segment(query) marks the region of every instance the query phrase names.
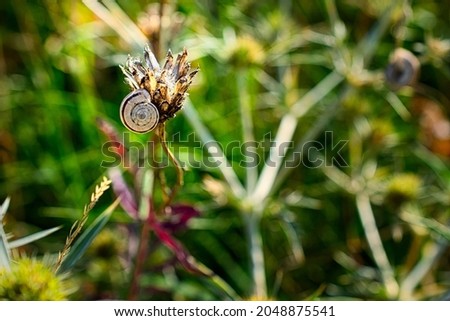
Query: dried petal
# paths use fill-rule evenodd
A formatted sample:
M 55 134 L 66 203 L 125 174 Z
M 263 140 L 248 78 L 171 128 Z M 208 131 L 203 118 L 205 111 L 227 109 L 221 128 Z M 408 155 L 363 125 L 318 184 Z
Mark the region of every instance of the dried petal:
M 136 81 L 131 73 L 127 68 L 123 66 L 119 66 L 126 77 L 125 80 L 129 86 L 133 89 L 137 89 L 139 88 L 139 84 Z
M 162 114 L 163 112 L 163 114 L 168 112 L 169 110 L 170 105 L 169 104 L 167 101 L 165 101 L 161 104 L 160 108 L 161 108 L 160 110 Z
M 171 70 L 173 67 L 173 56 L 171 50 L 169 50 L 166 56 L 166 60 L 164 65 L 163 70 Z
M 144 56 L 147 66 L 151 69 L 155 70 L 159 70 L 160 68 L 160 67 L 157 60 L 155 56 L 151 50 L 148 44 L 147 44 L 144 49 Z
M 188 64 L 186 64 L 187 56 L 187 52 L 185 48 L 182 53 L 177 56 L 177 59 L 175 65 L 174 73 L 176 78 L 178 78 L 184 75 L 184 71 Z
M 161 104 L 165 101 L 171 100 L 170 99 L 169 91 L 166 84 L 164 83 L 162 83 L 159 85 L 160 99 L 159 103 Z
M 199 71 L 199 69 L 195 69 L 189 73 L 188 78 L 191 82 L 194 77 Z

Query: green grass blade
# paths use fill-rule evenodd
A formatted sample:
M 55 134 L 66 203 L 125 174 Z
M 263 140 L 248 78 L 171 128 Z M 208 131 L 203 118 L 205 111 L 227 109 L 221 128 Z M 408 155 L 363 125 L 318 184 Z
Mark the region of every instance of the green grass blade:
M 409 214 L 405 214 L 402 218 L 409 223 L 417 225 L 424 227 L 440 236 L 448 241 L 450 241 L 450 228 L 447 226 L 433 219 L 418 216 Z
M 10 269 L 10 263 L 9 246 L 6 234 L 3 228 L 2 220 L 9 206 L 10 200 L 8 196 L 0 207 L 0 269 L 5 267 L 6 271 Z
M 435 172 L 437 177 L 441 182 L 446 189 L 450 189 L 450 172 L 448 167 L 446 163 L 439 157 L 423 146 L 419 145 L 414 151 L 415 155 L 421 160 L 422 160 L 424 164 L 428 166 Z
M 8 246 L 7 239 L 2 227 L 0 225 L 0 269 L 5 269 L 9 271 L 10 267 L 10 262 Z
M 60 227 L 56 227 L 49 229 L 35 233 L 19 239 L 9 242 L 9 247 L 10 249 L 19 247 L 28 244 L 45 237 L 55 232 L 60 229 L 62 228 Z
M 97 235 L 98 235 L 109 220 L 112 213 L 115 208 L 119 203 L 119 198 L 114 203 L 107 208 L 81 235 L 74 244 L 71 248 L 69 252 L 62 262 L 61 266 L 58 270 L 58 273 L 63 273 L 68 271 L 75 265 L 85 252 Z
M 0 207 L 0 221 L 1 221 L 6 213 L 7 210 L 9 206 L 10 200 L 10 199 L 8 196 Z

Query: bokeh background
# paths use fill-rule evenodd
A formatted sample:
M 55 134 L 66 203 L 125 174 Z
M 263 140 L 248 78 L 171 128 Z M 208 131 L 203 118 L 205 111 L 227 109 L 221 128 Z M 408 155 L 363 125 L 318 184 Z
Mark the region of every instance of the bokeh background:
M 222 146 L 250 137 L 244 127 L 251 123 L 253 139 L 263 143 L 268 134 L 275 138 L 282 118 L 290 114 L 296 120 L 288 156 L 298 144 L 313 140 L 329 149 L 339 141 L 348 141 L 341 152 L 348 166 L 334 163 L 323 150 L 311 156 L 327 159 L 328 166 L 315 167 L 306 160 L 294 169 L 282 166 L 274 179 L 259 182 L 270 190 L 261 201 L 259 226 L 268 298 L 285 300 L 324 299 L 448 299 L 450 295 L 449 207 L 450 199 L 450 123 L 448 119 L 450 96 L 450 1 L 296 1 L 292 0 L 266 1 L 165 1 L 164 17 L 159 18 L 160 2 L 143 1 L 33 1 L 1 1 L 0 46 L 0 201 L 10 196 L 12 201 L 4 221 L 6 231 L 18 237 L 62 224 L 63 229 L 19 250 L 36 257 L 61 251 L 72 223 L 78 219 L 96 184 L 107 171 L 100 165 L 103 159 L 102 146 L 106 139 L 97 126 L 96 118 L 106 119 L 121 133 L 127 131 L 120 123 L 118 107 L 129 90 L 119 66 L 125 63 L 128 54 L 140 56 L 146 42 L 159 44 L 155 49 L 161 62 L 169 48 L 176 54 L 186 47 L 192 66 L 201 68 L 190 89 L 190 108 L 197 113 L 189 119 L 182 112 L 167 124 L 167 136 L 179 133 L 179 145 L 190 146 L 194 138 L 200 140 L 198 120 Z M 247 233 L 248 198 L 236 199 L 219 169 L 205 166 L 185 169 L 185 182 L 176 201 L 196 207 L 201 215 L 190 220 L 188 228 L 175 234 L 192 256 L 217 274 L 241 299 L 253 299 L 252 253 Z M 128 243 L 122 232 L 129 217 L 117 207 L 107 225 L 69 276 L 75 287 L 70 299 L 125 299 L 129 275 L 119 257 Z M 160 264 L 172 256 L 170 250 L 162 246 L 152 249 L 142 281 L 141 299 L 224 299 L 223 293 L 207 281 L 208 277 L 188 273 L 178 264 Z M 245 156 L 238 150 L 225 149 L 232 168 L 251 196 L 269 151 L 259 147 L 260 164 L 253 171 L 240 165 Z M 417 61 L 411 80 L 400 84 L 395 76 L 388 80 L 385 72 L 397 47 L 406 49 Z M 374 218 L 384 250 L 371 248 L 365 218 Z M 108 190 L 91 213 L 88 223 L 114 201 L 115 195 Z M 208 157 L 207 150 L 189 149 L 176 157 Z M 145 143 L 148 137 L 131 134 L 132 140 Z M 384 252 L 389 262 L 383 265 L 376 256 Z M 174 171 L 168 170 L 168 184 L 175 181 Z M 326 139 L 326 132 L 333 133 L 334 143 Z

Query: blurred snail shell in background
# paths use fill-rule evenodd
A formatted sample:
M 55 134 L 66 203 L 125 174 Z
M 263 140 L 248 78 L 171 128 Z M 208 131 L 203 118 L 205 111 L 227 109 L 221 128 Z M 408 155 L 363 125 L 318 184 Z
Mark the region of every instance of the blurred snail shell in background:
M 396 90 L 400 89 L 402 87 L 410 85 L 414 85 L 418 78 L 419 73 L 420 69 L 420 63 L 418 59 L 414 54 L 407 50 L 402 48 L 397 48 L 393 53 L 390 58 L 389 63 L 385 71 L 385 77 L 386 81 L 391 88 L 391 89 Z
M 125 127 L 134 132 L 139 133 L 146 133 L 154 129 L 159 124 L 159 112 L 156 106 L 151 103 L 151 97 L 147 90 L 143 89 L 138 89 L 127 95 L 123 100 L 120 107 L 120 118 Z

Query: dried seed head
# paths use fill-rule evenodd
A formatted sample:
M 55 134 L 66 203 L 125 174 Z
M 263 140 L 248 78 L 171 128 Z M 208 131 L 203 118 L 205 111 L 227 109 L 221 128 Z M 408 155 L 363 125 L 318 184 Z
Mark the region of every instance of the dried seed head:
M 198 71 L 198 69 L 191 70 L 190 64 L 187 61 L 188 50 L 184 49 L 175 60 L 170 50 L 169 50 L 162 68 L 161 68 L 149 46 L 146 46 L 144 50 L 144 62 L 139 58 L 129 56 L 126 62 L 125 66 L 120 66 L 125 76 L 125 80 L 133 90 L 144 89 L 149 93 L 151 103 L 156 106 L 159 112 L 159 123 L 163 123 L 168 119 L 174 117 L 182 107 L 193 78 Z
M 397 48 L 391 56 L 390 61 L 385 71 L 385 77 L 388 84 L 393 90 L 397 90 L 404 86 L 413 85 L 416 81 L 418 77 L 420 69 L 420 63 L 417 57 L 409 51 L 405 49 L 401 48 Z

